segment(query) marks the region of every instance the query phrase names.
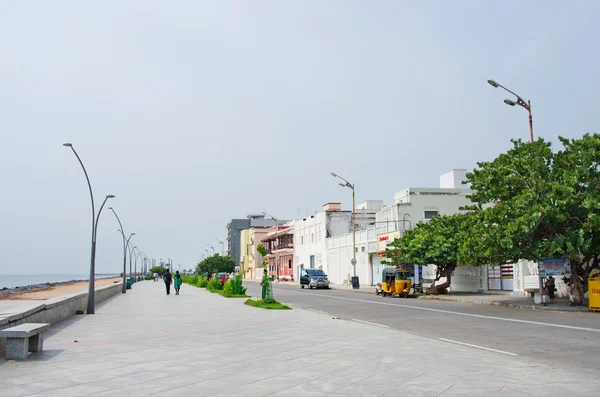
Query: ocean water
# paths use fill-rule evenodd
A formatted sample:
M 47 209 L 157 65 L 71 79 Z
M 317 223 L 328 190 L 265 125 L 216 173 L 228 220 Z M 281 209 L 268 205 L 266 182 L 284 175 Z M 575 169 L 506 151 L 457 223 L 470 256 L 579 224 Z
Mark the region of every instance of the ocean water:
M 61 282 L 75 280 L 89 280 L 89 275 L 76 274 L 54 275 L 4 275 L 0 274 L 0 289 L 5 288 L 13 288 L 19 286 L 25 286 L 50 282 L 52 283 L 57 282 Z M 119 277 L 119 274 L 96 274 L 96 279 L 100 278 Z

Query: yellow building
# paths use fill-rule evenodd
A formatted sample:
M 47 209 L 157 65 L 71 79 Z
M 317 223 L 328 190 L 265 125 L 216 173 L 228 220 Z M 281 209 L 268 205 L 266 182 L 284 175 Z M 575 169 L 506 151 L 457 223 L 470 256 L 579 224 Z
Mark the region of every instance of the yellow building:
M 251 278 L 249 270 L 252 266 L 252 252 L 250 246 L 250 229 L 240 231 L 240 271 L 243 279 Z

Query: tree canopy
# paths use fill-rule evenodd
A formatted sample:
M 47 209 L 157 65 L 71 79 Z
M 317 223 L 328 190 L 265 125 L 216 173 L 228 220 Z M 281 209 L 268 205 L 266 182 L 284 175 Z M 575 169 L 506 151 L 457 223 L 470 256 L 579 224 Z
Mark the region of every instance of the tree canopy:
M 451 284 L 452 273 L 462 262 L 462 249 L 464 241 L 468 238 L 469 229 L 473 219 L 470 213 L 461 213 L 450 216 L 443 215 L 432 218 L 429 222 L 416 224 L 415 228 L 407 231 L 399 238 L 394 240 L 391 249 L 386 249 L 385 257 L 389 259 L 388 263 L 394 265 L 423 265 L 436 264 L 436 282 L 442 277 L 446 278 L 445 282 L 435 287 L 438 293 L 444 292 Z
M 160 276 L 162 277 L 166 270 L 167 269 L 161 266 L 154 266 L 149 269 L 149 274 L 152 274 L 156 273 Z
M 568 256 L 571 264 L 572 299 L 574 304 L 582 304 L 585 283 L 591 270 L 598 267 L 600 212 L 600 134 L 585 134 L 581 139 L 570 139 L 559 137 L 564 149 L 557 152 L 551 151 L 551 144 L 540 138 L 534 142 L 513 141 L 513 148 L 490 162 L 478 163 L 478 168 L 466 176 L 474 192 L 470 197 L 479 213 L 480 221 L 476 227 L 479 232 L 479 238 L 471 244 L 470 258 L 476 260 L 483 258 L 497 262 L 515 262 L 520 259 L 538 261 L 544 258 L 556 258 Z
M 199 274 L 202 274 L 206 272 L 213 273 L 223 272 L 230 273 L 234 272 L 236 264 L 234 260 L 229 256 L 222 256 L 218 254 L 215 254 L 211 256 L 206 258 L 199 263 L 196 268 L 196 272 Z

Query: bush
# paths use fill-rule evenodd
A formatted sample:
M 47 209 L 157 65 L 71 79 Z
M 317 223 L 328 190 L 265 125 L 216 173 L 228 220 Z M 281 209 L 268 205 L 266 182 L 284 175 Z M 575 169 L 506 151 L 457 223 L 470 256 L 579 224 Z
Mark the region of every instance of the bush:
M 261 300 L 255 300 L 249 299 L 245 301 L 246 305 L 272 310 L 290 310 L 291 308 L 273 299 Z
M 242 278 L 241 274 L 236 274 L 236 275 L 232 281 L 231 279 L 232 289 L 233 295 L 245 295 L 247 289 L 243 287 L 242 282 Z
M 193 285 L 197 285 L 199 278 L 199 277 L 195 275 L 192 277 L 190 277 L 190 284 Z
M 230 296 L 234 295 L 233 283 L 232 280 L 228 280 L 224 285 L 222 295 L 225 296 Z
M 201 278 L 195 277 L 197 280 L 197 282 L 195 284 L 196 287 L 201 288 L 207 288 L 208 282 L 205 277 L 199 277 Z
M 145 280 L 153 280 L 153 278 L 154 278 L 152 274 L 148 274 L 145 276 Z
M 206 288 L 210 291 L 214 291 L 221 290 L 223 289 L 223 285 L 218 279 L 214 278 L 210 280 L 206 286 Z

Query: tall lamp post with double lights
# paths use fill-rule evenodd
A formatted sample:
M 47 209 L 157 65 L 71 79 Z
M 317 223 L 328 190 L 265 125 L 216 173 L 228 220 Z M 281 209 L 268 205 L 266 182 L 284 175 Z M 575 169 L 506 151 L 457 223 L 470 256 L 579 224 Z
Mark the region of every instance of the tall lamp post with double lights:
M 349 188 L 352 192 L 352 219 L 351 223 L 352 233 L 352 256 L 351 264 L 353 267 L 353 277 L 352 288 L 355 289 L 359 288 L 359 280 L 356 274 L 356 255 L 355 232 L 355 185 L 349 182 L 345 179 L 333 172 L 330 174 L 334 177 L 341 179 L 345 183 L 339 183 L 340 186 Z
M 98 222 L 103 208 L 107 200 L 116 196 L 112 195 L 106 195 L 104 200 L 97 214 L 95 212 L 95 206 L 93 193 L 90 181 L 87 172 L 81 159 L 71 143 L 64 143 L 63 146 L 68 147 L 73 151 L 81 166 L 85 175 L 89 190 L 92 207 L 92 227 L 91 250 L 90 272 L 88 290 L 87 314 L 95 314 L 95 262 L 96 246 Z
M 508 92 L 512 94 L 517 98 L 516 102 L 509 99 L 505 99 L 504 101 L 507 105 L 512 106 L 518 105 L 522 107 L 528 111 L 529 115 L 530 137 L 530 141 L 533 142 L 533 128 L 532 121 L 531 104 L 530 100 L 526 101 L 518 95 L 512 91 L 501 85 L 495 81 L 490 79 L 486 81 L 495 88 L 501 88 Z
M 279 281 L 279 273 L 278 252 L 279 248 L 278 239 L 278 219 L 275 217 L 265 212 L 262 212 L 262 214 L 271 217 L 275 222 L 276 229 L 275 232 L 274 250 L 275 252 L 275 262 L 277 281 Z

